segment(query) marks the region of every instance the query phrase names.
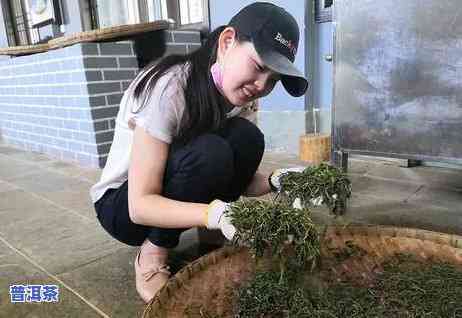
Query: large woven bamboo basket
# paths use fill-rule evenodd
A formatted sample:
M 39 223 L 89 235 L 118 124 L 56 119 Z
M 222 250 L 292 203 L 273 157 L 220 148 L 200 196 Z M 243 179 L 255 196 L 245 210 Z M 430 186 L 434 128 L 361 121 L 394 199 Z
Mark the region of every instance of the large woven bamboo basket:
M 398 254 L 411 254 L 424 261 L 440 261 L 462 266 L 462 236 L 452 235 L 423 230 L 383 226 L 362 225 L 344 226 L 329 226 L 322 237 L 321 262 L 327 262 L 333 260 L 338 251 L 341 251 L 352 245 L 359 247 L 364 254 L 359 258 L 346 259 L 329 270 L 352 276 L 353 279 L 363 279 L 368 277 L 374 269 L 388 259 Z M 185 308 L 205 308 L 208 313 L 221 317 L 233 317 L 224 313 L 232 312 L 233 300 L 229 298 L 229 290 L 233 290 L 252 277 L 256 264 L 246 248 L 224 247 L 200 258 L 185 267 L 172 277 L 147 306 L 142 317 L 147 318 L 164 317 L 162 318 L 185 317 Z

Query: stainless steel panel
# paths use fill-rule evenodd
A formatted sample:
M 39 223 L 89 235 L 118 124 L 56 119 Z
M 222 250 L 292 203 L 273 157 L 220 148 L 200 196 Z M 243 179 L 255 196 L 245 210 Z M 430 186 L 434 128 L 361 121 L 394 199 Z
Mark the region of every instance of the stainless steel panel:
M 334 12 L 335 29 L 333 142 L 336 150 L 385 155 L 408 158 L 456 161 L 462 158 L 462 0 L 389 0 L 383 1 L 361 0 L 336 0 Z

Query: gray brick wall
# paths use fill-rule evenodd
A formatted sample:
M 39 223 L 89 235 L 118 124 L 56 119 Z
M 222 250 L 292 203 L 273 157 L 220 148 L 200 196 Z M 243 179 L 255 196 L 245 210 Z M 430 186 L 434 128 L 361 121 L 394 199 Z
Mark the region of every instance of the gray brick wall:
M 115 119 L 123 93 L 139 71 L 138 63 L 133 41 L 121 41 L 123 42 L 84 43 L 44 53 L 0 60 L 0 140 L 26 150 L 42 152 L 62 160 L 77 162 L 82 166 L 103 167 L 110 149 L 114 133 Z M 165 55 L 176 53 L 188 53 L 200 47 L 200 32 L 168 30 L 165 35 L 167 49 Z

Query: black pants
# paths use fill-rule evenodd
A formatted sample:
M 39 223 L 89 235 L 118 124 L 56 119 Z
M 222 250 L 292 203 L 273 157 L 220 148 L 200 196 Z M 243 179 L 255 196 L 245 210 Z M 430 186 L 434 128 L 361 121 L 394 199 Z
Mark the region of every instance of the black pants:
M 165 171 L 162 196 L 168 198 L 185 202 L 208 203 L 215 199 L 220 199 L 226 202 L 231 202 L 237 200 L 247 187 L 254 175 L 261 161 L 264 150 L 264 135 L 252 122 L 238 117 L 228 120 L 226 127 L 214 134 L 204 134 L 182 147 L 171 145 Z M 170 229 L 146 226 L 133 223 L 129 217 L 128 202 L 128 182 L 124 182 L 118 189 L 108 189 L 103 196 L 95 204 L 98 219 L 105 230 L 116 239 L 129 245 L 140 246 L 147 237 L 155 245 L 167 248 L 172 248 L 178 245 L 181 233 L 187 229 Z

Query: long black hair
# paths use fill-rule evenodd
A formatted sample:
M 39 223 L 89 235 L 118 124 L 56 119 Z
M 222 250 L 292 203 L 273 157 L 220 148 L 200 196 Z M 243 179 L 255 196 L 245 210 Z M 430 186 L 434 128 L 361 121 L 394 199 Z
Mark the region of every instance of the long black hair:
M 172 66 L 189 63 L 189 72 L 184 89 L 185 108 L 183 114 L 180 124 L 179 135 L 174 137 L 174 142 L 180 142 L 184 144 L 198 136 L 204 133 L 214 131 L 219 129 L 223 126 L 226 119 L 226 114 L 232 107 L 217 89 L 214 83 L 210 72 L 210 68 L 217 59 L 218 41 L 220 34 L 227 26 L 221 26 L 210 33 L 205 43 L 200 48 L 193 52 L 185 55 L 170 55 L 165 57 L 159 62 L 150 64 L 139 74 L 135 84 L 133 95 L 136 103 L 139 107 L 134 113 L 138 112 L 146 106 L 153 91 L 157 81 L 160 77 L 167 73 Z M 245 40 L 245 38 L 240 39 L 236 31 L 236 36 L 237 40 Z

